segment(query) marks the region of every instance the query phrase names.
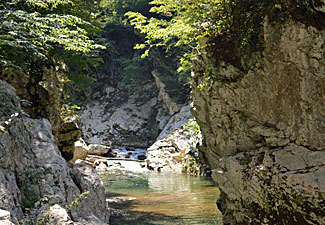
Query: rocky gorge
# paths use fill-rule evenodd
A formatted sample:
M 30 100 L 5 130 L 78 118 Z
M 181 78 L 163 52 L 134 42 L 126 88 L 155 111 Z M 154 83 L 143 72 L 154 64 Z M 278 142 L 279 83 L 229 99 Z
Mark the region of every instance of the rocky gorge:
M 193 85 L 192 96 L 193 104 L 192 111 L 200 126 L 204 142 L 200 152 L 200 157 L 211 165 L 213 178 L 220 188 L 221 194 L 218 204 L 223 213 L 225 224 L 324 224 L 325 190 L 325 113 L 325 59 L 324 55 L 325 37 L 325 30 L 294 20 L 290 20 L 284 23 L 271 23 L 266 16 L 263 28 L 263 51 L 243 56 L 239 63 L 242 67 L 225 61 L 217 62 L 213 48 L 206 47 L 209 42 L 207 38 L 201 40 L 201 54 L 193 59 Z
M 275 224 L 284 225 L 325 224 L 324 212 L 325 204 L 325 65 L 324 0 L 306 1 L 250 1 L 254 7 L 244 1 L 230 1 L 229 5 L 217 6 L 221 13 L 208 10 L 201 15 L 209 17 L 207 23 L 194 23 L 207 32 L 198 39 L 197 54 L 192 55 L 191 80 L 191 101 L 187 97 L 188 88 L 183 78 L 174 78 L 176 68 L 175 59 L 180 57 L 179 52 L 166 61 L 166 54 L 157 50 L 152 58 L 144 62 L 139 52 L 133 52 L 133 46 L 141 37 L 128 25 L 122 25 L 119 18 L 107 27 L 102 40 L 116 52 L 102 51 L 98 65 L 79 70 L 71 64 L 69 69 L 64 63 L 47 64 L 26 62 L 31 74 L 0 66 L 0 224 L 110 224 L 151 224 L 156 219 L 162 224 L 166 221 L 179 224 Z M 77 74 L 84 73 L 95 77 L 92 83 L 90 79 L 80 80 L 85 85 L 82 90 L 64 90 L 69 70 Z M 197 175 L 211 174 L 215 183 L 202 177 L 185 176 L 182 172 Z M 79 115 L 72 114 L 71 104 L 80 105 Z M 230 28 L 209 33 L 215 24 Z M 109 208 L 118 203 L 124 204 L 126 211 Z M 187 1 L 189 8 L 195 11 L 191 6 L 198 6 L 195 1 Z M 187 199 L 188 192 L 192 192 L 192 199 Z M 115 1 L 120 4 L 134 1 Z M 78 84 L 71 84 L 70 89 L 74 89 Z M 133 210 L 140 212 L 132 215 Z M 215 186 L 216 182 L 221 192 Z
M 100 135 L 105 135 L 105 133 L 92 134 L 86 143 L 81 139 L 77 141 L 80 135 L 75 135 L 66 134 L 75 141 L 73 149 L 69 154 L 73 153 L 73 157 L 69 156 L 70 162 L 63 157 L 64 151 L 60 150 L 55 143 L 55 136 L 51 133 L 55 130 L 48 119 L 42 118 L 33 118 L 25 112 L 21 105 L 24 101 L 17 97 L 15 89 L 7 83 L 1 81 L 1 133 L 0 137 L 1 155 L 0 167 L 1 171 L 1 223 L 16 224 L 107 224 L 109 220 L 109 215 L 116 212 L 107 209 L 105 193 L 102 182 L 95 171 L 106 172 L 112 169 L 125 170 L 142 173 L 150 170 L 163 171 L 172 171 L 181 172 L 187 145 L 191 138 L 182 135 L 182 125 L 193 118 L 189 105 L 183 108 L 172 117 L 168 114 L 169 122 L 165 118 L 166 125 L 158 138 L 162 140 L 150 148 L 150 154 L 144 149 L 129 147 L 125 148 L 114 145 L 108 145 Z M 133 127 L 126 127 L 125 137 L 132 138 Z M 130 120 L 117 117 L 121 123 L 129 124 Z M 131 113 L 128 118 L 132 121 L 140 117 Z M 99 122 L 95 123 L 91 120 L 92 128 L 99 129 Z M 135 146 L 139 143 L 125 140 L 128 145 Z M 144 110 L 150 109 L 149 105 L 145 104 L 140 106 Z M 93 118 L 102 119 L 103 117 L 98 115 Z M 106 113 L 98 109 L 98 113 Z M 156 103 L 159 97 L 153 99 Z M 126 107 L 122 103 L 122 110 Z M 144 133 L 140 133 L 138 139 Z M 116 111 L 121 112 L 119 107 Z M 86 117 L 82 119 L 90 119 Z

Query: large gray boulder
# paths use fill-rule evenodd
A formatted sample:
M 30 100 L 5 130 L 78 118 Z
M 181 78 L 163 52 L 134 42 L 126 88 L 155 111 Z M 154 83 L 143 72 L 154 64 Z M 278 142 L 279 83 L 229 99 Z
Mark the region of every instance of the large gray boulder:
M 0 122 L 4 128 L 4 132 L 0 136 L 0 209 L 10 212 L 10 220 L 15 224 L 19 224 L 19 221 L 24 221 L 30 224 L 37 221 L 43 221 L 48 217 L 53 225 L 62 220 L 66 220 L 67 224 L 108 224 L 108 215 L 106 210 L 104 188 L 100 179 L 92 167 L 84 164 L 74 164 L 66 162 L 62 156 L 58 148 L 54 143 L 54 138 L 51 132 L 51 126 L 48 120 L 44 119 L 32 119 L 24 117 L 21 113 L 21 108 L 17 97 L 13 88 L 0 80 L 0 97 L 1 101 L 0 116 Z M 61 218 L 62 213 L 68 215 L 68 217 Z M 75 204 L 75 208 L 69 205 Z M 74 203 L 78 200 L 78 204 Z

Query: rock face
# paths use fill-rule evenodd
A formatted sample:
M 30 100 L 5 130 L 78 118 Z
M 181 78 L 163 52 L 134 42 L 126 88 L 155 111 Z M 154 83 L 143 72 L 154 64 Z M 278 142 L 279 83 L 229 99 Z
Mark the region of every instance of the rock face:
M 155 79 L 156 85 L 159 91 L 158 98 L 160 100 L 167 106 L 169 113 L 169 115 L 173 115 L 180 110 L 179 106 L 174 102 L 173 102 L 168 94 L 165 89 L 166 85 L 167 84 L 162 83 L 156 74 L 153 72 L 153 76 Z
M 158 101 L 156 93 L 157 93 L 154 83 L 149 83 L 143 87 L 145 93 L 149 93 L 149 97 L 145 99 L 138 95 L 128 96 L 117 89 L 111 87 L 107 88 L 105 92 L 101 94 L 100 98 L 96 98 L 96 93 L 92 94 L 92 103 L 83 107 L 80 113 L 83 133 L 83 139 L 89 144 L 100 144 L 108 146 L 113 145 L 144 147 L 148 147 L 157 136 L 170 117 L 167 113 L 163 114 L 163 108 L 162 103 Z
M 15 113 L 21 110 L 18 97 L 16 96 L 13 88 L 0 80 L 0 97 L 1 101 L 0 116 L 0 120 L 5 130 L 0 136 L 0 209 L 10 212 L 10 221 L 15 224 L 23 223 L 27 224 L 31 224 L 48 221 L 48 224 L 107 224 L 108 218 L 106 210 L 104 189 L 101 181 L 91 166 L 83 164 L 74 164 L 66 162 L 55 144 L 51 126 L 48 120 L 44 119 L 32 119 L 18 116 Z M 0 220 L 4 220 L 2 215 Z
M 208 50 L 202 49 L 203 54 L 194 59 L 193 88 L 192 95 L 194 104 L 192 110 L 200 126 L 205 143 L 200 156 L 212 166 L 214 179 L 218 184 L 222 192 L 221 206 L 224 212 L 224 224 L 325 224 L 323 212 L 325 205 L 325 116 L 325 59 L 324 55 L 325 31 L 291 21 L 283 25 L 264 23 L 264 35 L 265 47 L 263 52 L 247 59 L 242 59 L 242 64 L 248 65 L 249 70 L 244 72 L 234 66 L 223 63 L 216 64 Z M 229 82 L 222 82 L 223 78 L 234 78 Z M 202 71 L 212 79 L 207 80 Z M 204 86 L 202 90 L 198 89 L 198 85 Z
M 11 221 L 11 216 L 9 211 L 4 210 L 0 209 L 0 223 L 3 225 L 13 225 L 13 223 Z
M 164 129 L 158 137 L 156 142 L 151 146 L 147 149 L 146 160 L 146 164 L 149 169 L 162 172 L 182 172 L 184 160 L 186 159 L 190 149 L 190 146 L 193 141 L 193 137 L 188 137 L 183 134 L 184 130 L 182 126 L 194 117 L 193 116 L 190 111 L 190 105 L 183 107 L 180 112 L 176 114 L 171 118 L 167 124 Z
M 189 122 L 189 120 L 194 118 L 190 110 L 190 105 L 189 105 L 182 107 L 180 111 L 170 118 L 168 122 L 157 138 L 157 140 L 163 139 L 164 138 L 170 135 L 176 130 L 182 128 L 182 125 Z
M 71 159 L 73 155 L 73 150 L 74 142 L 78 140 L 81 135 L 81 131 L 78 126 L 75 118 L 64 118 L 61 114 L 61 109 L 63 105 L 63 91 L 61 82 L 62 79 L 60 73 L 55 69 L 48 69 L 44 68 L 42 76 L 28 76 L 18 71 L 14 71 L 10 69 L 7 69 L 0 72 L 0 79 L 7 82 L 17 90 L 17 94 L 21 99 L 28 100 L 31 105 L 27 104 L 23 105 L 23 109 L 33 118 L 45 118 L 49 120 L 52 126 L 52 132 L 54 136 L 55 143 L 63 154 L 66 159 Z

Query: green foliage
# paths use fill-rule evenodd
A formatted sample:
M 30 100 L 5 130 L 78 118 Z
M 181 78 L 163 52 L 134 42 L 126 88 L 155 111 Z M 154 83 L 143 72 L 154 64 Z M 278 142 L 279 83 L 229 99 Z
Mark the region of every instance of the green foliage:
M 81 193 L 79 196 L 74 196 L 74 199 L 70 204 L 65 207 L 66 210 L 70 211 L 72 207 L 73 208 L 76 208 L 79 203 L 85 198 L 87 197 L 87 196 L 90 192 L 88 191 L 86 192 Z
M 196 120 L 194 119 L 190 119 L 189 122 L 184 124 L 183 127 L 184 130 L 183 133 L 184 136 L 189 138 L 189 143 L 187 147 L 188 148 L 186 157 L 184 159 L 184 163 L 183 161 L 182 168 L 183 172 L 193 175 L 198 176 L 208 176 L 210 170 L 209 166 L 201 162 L 198 151 L 198 145 L 202 137 L 201 138 L 201 133 L 200 128 Z
M 189 122 L 184 124 L 183 126 L 184 132 L 182 133 L 186 136 L 198 136 L 198 135 L 200 132 L 200 128 L 198 124 L 195 119 L 190 119 Z
M 214 48 L 210 52 L 214 52 L 217 59 L 221 59 L 236 66 L 240 69 L 245 70 L 245 65 L 241 65 L 241 59 L 244 54 L 248 55 L 252 52 L 258 51 L 263 49 L 263 40 L 262 31 L 264 18 L 268 16 L 271 20 L 279 20 L 286 21 L 294 19 L 321 29 L 325 28 L 325 17 L 321 13 L 317 13 L 313 8 L 313 0 L 263 0 L 171 0 L 154 0 L 149 3 L 152 5 L 150 12 L 155 13 L 160 16 L 153 17 L 149 17 L 135 11 L 126 13 L 132 25 L 146 35 L 146 39 L 143 43 L 137 44 L 135 48 L 145 50 L 143 57 L 147 56 L 152 47 L 167 46 L 177 46 L 184 45 L 193 46 L 192 54 L 196 54 L 199 48 L 196 48 L 198 40 L 203 37 L 209 37 L 209 41 L 199 47 L 202 48 Z M 194 55 L 189 54 L 182 61 L 188 63 L 186 59 Z
M 143 57 L 147 56 L 149 51 L 153 47 L 166 46 L 171 47 L 169 46 L 192 45 L 194 48 L 198 39 L 204 35 L 211 32 L 210 29 L 220 30 L 223 25 L 222 22 L 214 23 L 213 19 L 210 15 L 216 11 L 220 10 L 222 3 L 218 0 L 155 0 L 150 2 L 151 5 L 155 5 L 150 9 L 150 12 L 160 15 L 159 19 L 154 17 L 149 18 L 138 12 L 127 12 L 126 14 L 130 20 L 131 25 L 132 25 L 142 33 L 146 34 L 146 39 L 145 43 L 135 45 L 135 49 L 146 49 Z
M 88 37 L 88 33 L 86 28 L 90 23 L 64 11 L 74 6 L 73 1 L 69 0 L 6 0 L 1 2 L 0 7 L 0 67 L 12 67 L 23 71 L 27 74 L 31 72 L 30 68 L 32 64 L 38 61 L 52 61 L 59 56 L 55 55 L 55 51 L 58 47 L 62 48 L 66 51 L 73 51 L 86 53 L 93 49 L 103 48 L 103 46 L 96 44 Z
M 179 103 L 184 103 L 187 99 L 189 91 L 189 87 L 185 84 L 189 75 L 189 68 L 187 67 L 182 70 L 182 76 L 178 76 L 176 71 L 179 66 L 179 60 L 185 49 L 177 48 L 170 48 L 168 55 L 163 48 L 152 50 L 150 56 L 145 58 L 141 58 L 142 50 L 134 50 L 134 46 L 138 43 L 144 41 L 144 36 L 132 27 L 127 21 L 125 13 L 131 10 L 140 12 L 148 17 L 156 15 L 149 12 L 151 6 L 148 4 L 150 0 L 109 0 L 103 3 L 103 12 L 99 14 L 96 20 L 106 24 L 97 38 L 99 43 L 106 46 L 106 50 L 102 50 L 95 56 L 102 59 L 98 62 L 96 66 L 83 66 L 82 62 L 74 66 L 69 66 L 70 70 L 79 82 L 79 74 L 87 74 L 96 78 L 97 84 L 92 81 L 84 81 L 81 86 L 94 86 L 107 85 L 116 87 L 126 95 L 139 95 L 138 100 L 144 101 L 153 97 L 144 92 L 142 87 L 149 82 L 153 82 L 152 70 L 154 71 L 160 79 L 168 82 L 166 89 L 171 98 L 175 99 Z M 85 67 L 76 70 L 76 67 Z M 76 56 L 75 62 L 79 62 Z
M 189 143 L 187 147 L 189 149 L 189 153 L 192 155 L 198 156 L 197 155 L 197 144 L 199 143 L 200 139 L 201 131 L 200 133 L 200 128 L 198 124 L 195 119 L 190 119 L 188 123 L 183 124 L 183 134 L 184 136 L 189 138 Z
M 64 104 L 62 107 L 60 116 L 63 118 L 74 118 L 78 117 L 75 115 L 78 115 L 77 111 L 80 110 L 80 107 L 76 106 L 78 105 Z

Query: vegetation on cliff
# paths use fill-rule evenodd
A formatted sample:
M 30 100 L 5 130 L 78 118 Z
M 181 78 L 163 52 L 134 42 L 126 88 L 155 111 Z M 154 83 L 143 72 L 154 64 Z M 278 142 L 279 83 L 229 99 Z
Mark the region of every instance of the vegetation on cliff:
M 263 41 L 262 32 L 264 19 L 268 17 L 272 20 L 285 22 L 294 19 L 309 25 L 315 26 L 319 29 L 324 29 L 325 25 L 324 15 L 316 10 L 314 4 L 322 4 L 318 1 L 306 0 L 302 1 L 296 0 L 291 0 L 287 1 L 281 0 L 264 1 L 256 0 L 233 0 L 229 1 L 215 0 L 155 0 L 150 2 L 152 6 L 150 12 L 158 14 L 160 17 L 148 17 L 138 12 L 129 12 L 127 13 L 132 25 L 146 35 L 146 39 L 143 44 L 138 44 L 135 48 L 142 49 L 146 49 L 144 55 L 147 55 L 149 51 L 152 47 L 163 46 L 179 46 L 181 45 L 192 46 L 192 54 L 185 54 L 185 58 L 182 62 L 186 61 L 186 57 L 192 56 L 200 50 L 196 48 L 198 40 L 204 37 L 209 37 L 210 42 L 206 43 L 208 46 L 200 46 L 213 48 L 214 56 L 232 64 L 241 69 L 244 69 L 240 62 L 240 58 L 248 52 L 254 52 L 263 48 Z
M 133 95 L 137 93 L 145 99 L 148 98 L 148 93 L 144 93 L 142 86 L 150 81 L 154 81 L 152 74 L 153 71 L 166 85 L 166 90 L 173 100 L 179 103 L 186 102 L 189 91 L 189 87 L 185 85 L 190 71 L 184 71 L 179 77 L 176 71 L 179 64 L 179 59 L 184 52 L 184 48 L 177 48 L 171 49 L 167 54 L 165 48 L 156 48 L 148 58 L 141 58 L 143 51 L 133 49 L 137 43 L 144 41 L 144 35 L 140 33 L 131 26 L 127 20 L 125 13 L 129 11 L 137 11 L 149 17 L 157 16 L 149 11 L 150 5 L 148 4 L 150 0 L 137 0 L 139 1 L 128 0 L 124 1 L 120 0 L 111 0 L 106 1 L 101 12 L 95 19 L 102 25 L 102 31 L 97 37 L 98 42 L 107 47 L 105 50 L 101 50 L 96 56 L 100 59 L 98 66 L 76 64 L 70 65 L 70 72 L 77 74 L 87 74 L 97 79 L 90 84 L 88 79 L 82 82 L 81 86 L 96 86 L 100 88 L 105 85 L 117 88 L 129 95 Z M 79 94 L 83 96 L 84 92 Z M 74 61 L 78 60 L 77 57 Z

